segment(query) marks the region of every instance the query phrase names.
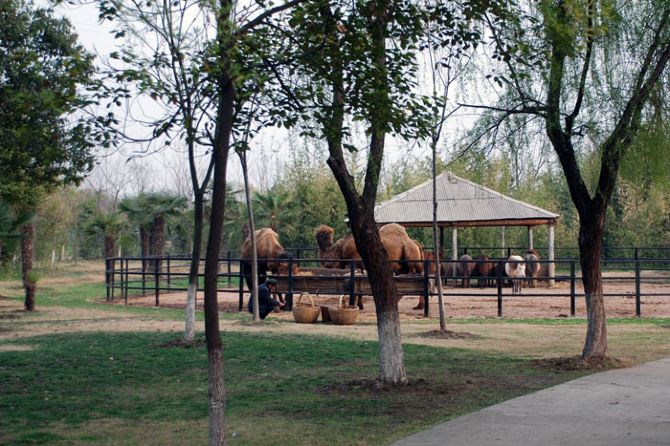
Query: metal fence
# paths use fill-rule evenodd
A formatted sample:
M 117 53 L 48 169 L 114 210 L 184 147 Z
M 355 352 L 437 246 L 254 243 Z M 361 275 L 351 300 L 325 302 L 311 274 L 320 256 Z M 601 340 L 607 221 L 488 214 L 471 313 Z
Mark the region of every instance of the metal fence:
M 112 302 L 120 299 L 127 304 L 129 297 L 153 295 L 156 307 L 160 305 L 161 294 L 187 291 L 190 261 L 190 256 L 115 257 L 106 259 L 107 301 Z M 642 297 L 670 297 L 670 259 L 619 258 L 602 260 L 603 285 L 614 283 L 620 286 L 630 285 L 630 291 L 604 292 L 604 297 L 635 296 L 635 316 L 642 316 Z M 444 296 L 461 298 L 476 297 L 497 297 L 497 316 L 503 317 L 504 297 L 512 296 L 509 288 L 511 279 L 505 276 L 500 265 L 505 263 L 506 258 L 491 258 L 498 266 L 493 274 L 485 277 L 475 274 L 465 275 L 458 270 L 458 261 L 442 260 Z M 570 287 L 526 288 L 523 293 L 523 298 L 545 297 L 570 299 L 570 316 L 575 316 L 576 299 L 584 296 L 583 291 L 578 290 L 582 280 L 579 260 L 562 258 L 554 261 L 538 261 L 544 266 L 535 280 L 552 283 L 567 283 Z M 218 292 L 238 293 L 240 312 L 243 308 L 245 288 L 239 258 L 233 258 L 230 251 L 227 256 L 219 258 Z M 426 300 L 424 315 L 429 316 L 429 300 L 437 295 L 431 285 L 433 276 L 430 272 L 432 260 L 425 260 L 423 267 L 424 273 L 411 279 L 422 282 L 423 296 Z M 349 262 L 349 276 L 313 276 L 314 279 L 324 279 L 353 282 L 367 279 L 366 274 L 357 273 L 355 262 Z M 290 273 L 286 276 L 288 308 L 291 309 L 293 293 L 302 291 L 296 285 L 297 278 Z M 319 259 L 296 258 L 293 262 L 302 269 L 319 264 Z M 474 295 L 461 288 L 464 280 L 477 281 L 477 288 L 481 287 Z M 348 292 L 351 305 L 362 292 L 353 286 L 341 288 Z M 643 290 L 645 284 L 663 285 L 656 291 Z M 556 269 L 552 278 L 547 273 L 549 263 L 553 263 Z M 197 290 L 202 291 L 202 272 Z M 482 264 L 481 260 L 473 260 L 473 264 Z M 513 279 L 527 283 L 529 279 Z M 204 271 L 202 258 L 200 272 Z

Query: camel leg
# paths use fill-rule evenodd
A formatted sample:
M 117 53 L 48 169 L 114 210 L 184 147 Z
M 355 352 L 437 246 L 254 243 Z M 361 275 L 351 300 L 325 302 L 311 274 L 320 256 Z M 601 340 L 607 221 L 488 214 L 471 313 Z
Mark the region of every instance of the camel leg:
M 424 308 L 425 303 L 425 299 L 423 295 L 420 295 L 418 304 L 414 307 L 412 308 L 415 310 L 420 310 Z

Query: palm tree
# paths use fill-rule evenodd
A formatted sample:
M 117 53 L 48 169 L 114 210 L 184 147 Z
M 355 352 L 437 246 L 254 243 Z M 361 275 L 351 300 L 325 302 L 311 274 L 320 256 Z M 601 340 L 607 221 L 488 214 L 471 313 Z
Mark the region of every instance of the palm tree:
M 127 215 L 129 221 L 138 228 L 140 240 L 140 247 L 141 257 L 145 258 L 149 255 L 150 245 L 150 236 L 151 232 L 152 216 L 148 214 L 147 210 L 146 195 L 141 193 L 140 195 L 123 200 L 119 205 L 119 210 Z M 147 270 L 145 261 L 143 259 L 143 270 Z
M 186 198 L 166 193 L 152 193 L 144 196 L 145 212 L 148 218 L 151 218 L 151 255 L 160 256 L 164 255 L 165 237 L 165 230 L 166 218 L 179 215 L 187 206 L 188 202 Z
M 84 215 L 83 229 L 86 234 L 93 237 L 102 235 L 104 240 L 104 245 L 103 254 L 105 258 L 115 257 L 115 251 L 116 243 L 122 231 L 126 225 L 126 221 L 120 213 L 112 211 L 104 211 L 96 209 L 91 212 L 85 212 Z
M 280 225 L 287 221 L 286 217 L 293 205 L 293 198 L 288 191 L 271 190 L 264 193 L 254 192 L 252 201 L 254 210 L 255 218 L 258 222 L 258 226 L 269 227 L 277 232 Z

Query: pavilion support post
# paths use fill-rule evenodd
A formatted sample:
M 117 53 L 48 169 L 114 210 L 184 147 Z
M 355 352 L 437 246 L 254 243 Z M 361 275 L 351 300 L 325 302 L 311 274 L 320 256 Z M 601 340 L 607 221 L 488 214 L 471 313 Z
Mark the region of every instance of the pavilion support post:
M 440 236 L 439 234 L 440 240 L 439 238 L 440 244 L 439 243 L 440 248 L 439 249 L 440 251 L 439 255 L 440 259 L 444 259 L 444 254 L 443 256 L 444 250 L 444 245 L 445 247 L 444 238 L 444 227 L 442 226 L 441 225 L 439 229 L 440 231 Z
M 555 285 L 555 267 L 554 258 L 555 260 L 554 251 L 554 225 L 549 223 L 548 228 L 548 253 L 547 258 L 550 263 L 548 263 L 548 269 L 547 274 L 549 278 L 549 286 L 552 287 Z
M 528 248 L 529 250 L 533 250 L 534 248 L 533 229 L 533 227 L 529 226 L 528 229 Z
M 458 260 L 458 230 L 455 226 L 452 230 L 452 260 L 455 260 L 454 261 Z
M 507 257 L 506 250 L 506 242 L 505 238 L 506 234 L 506 227 L 504 226 L 502 227 L 501 238 L 501 258 L 505 258 Z

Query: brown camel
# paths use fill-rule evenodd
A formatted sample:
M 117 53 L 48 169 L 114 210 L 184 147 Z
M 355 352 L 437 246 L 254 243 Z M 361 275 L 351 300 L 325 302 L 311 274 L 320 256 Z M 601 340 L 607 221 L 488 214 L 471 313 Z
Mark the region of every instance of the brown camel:
M 257 253 L 259 283 L 264 283 L 268 269 L 274 274 L 287 274 L 289 261 L 292 257 L 292 254 L 285 250 L 279 242 L 279 237 L 277 233 L 270 228 L 262 228 L 254 232 L 255 236 Z M 251 238 L 250 236 L 245 239 L 242 248 L 241 261 L 243 273 L 248 289 L 251 290 L 252 286 L 251 282 L 252 272 L 251 263 L 253 256 Z M 293 267 L 293 273 L 297 274 L 297 266 L 294 262 Z
M 478 288 L 492 286 L 492 281 L 491 276 L 494 275 L 495 268 L 495 264 L 491 261 L 489 257 L 485 255 L 481 255 L 476 258 L 477 262 L 475 267 L 473 276 L 478 277 Z
M 397 224 L 386 224 L 379 229 L 380 238 L 391 262 L 391 268 L 394 273 L 423 273 L 423 254 L 420 245 L 409 237 L 404 227 Z M 348 234 L 343 238 L 333 243 L 334 228 L 321 224 L 315 231 L 315 236 L 319 250 L 319 257 L 324 267 L 329 268 L 346 268 L 350 260 L 355 260 L 358 268 L 362 268 L 363 266 L 352 234 Z

